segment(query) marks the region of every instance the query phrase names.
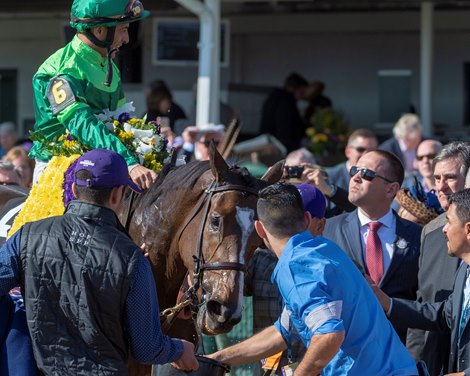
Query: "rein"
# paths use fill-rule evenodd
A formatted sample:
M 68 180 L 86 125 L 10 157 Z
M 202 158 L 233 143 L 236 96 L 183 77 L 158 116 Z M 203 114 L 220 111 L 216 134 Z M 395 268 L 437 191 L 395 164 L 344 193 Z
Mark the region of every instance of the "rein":
M 196 255 L 193 255 L 194 262 L 193 275 L 193 283 L 184 294 L 180 302 L 173 307 L 165 310 L 160 314 L 161 320 L 164 320 L 162 324 L 162 329 L 169 329 L 181 310 L 189 305 L 194 319 L 197 315 L 199 306 L 205 302 L 200 303 L 197 294 L 200 288 L 204 270 L 232 270 L 245 272 L 246 265 L 238 262 L 226 262 L 222 261 L 210 262 L 205 262 L 203 252 L 203 234 L 209 211 L 211 201 L 214 195 L 229 191 L 237 191 L 258 197 L 258 190 L 253 188 L 243 186 L 234 184 L 220 185 L 220 187 L 214 178 L 207 189 L 205 189 L 195 208 L 189 217 L 188 221 L 182 226 L 178 236 L 178 241 L 180 240 L 185 230 L 202 209 L 203 217 L 199 227 Z

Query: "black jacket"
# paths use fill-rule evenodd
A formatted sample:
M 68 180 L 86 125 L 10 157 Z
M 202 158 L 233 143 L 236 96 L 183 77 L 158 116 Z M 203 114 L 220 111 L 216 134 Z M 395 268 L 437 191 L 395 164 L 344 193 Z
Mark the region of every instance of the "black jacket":
M 127 375 L 128 342 L 124 326 L 125 304 L 131 282 L 131 277 L 141 251 L 125 232 L 113 211 L 99 206 L 74 201 L 70 203 L 64 215 L 26 224 L 22 230 L 20 244 L 23 273 L 23 291 L 29 330 L 32 336 L 34 353 L 39 369 L 48 375 Z

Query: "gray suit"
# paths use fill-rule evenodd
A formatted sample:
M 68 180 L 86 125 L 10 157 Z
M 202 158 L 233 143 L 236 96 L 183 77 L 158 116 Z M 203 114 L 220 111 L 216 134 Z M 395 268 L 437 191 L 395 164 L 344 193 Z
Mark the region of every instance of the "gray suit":
M 455 275 L 458 268 L 459 262 L 458 258 L 448 256 L 447 249 L 446 240 L 442 232 L 443 227 L 446 223 L 446 214 L 443 213 L 424 227 L 421 236 L 421 249 L 419 261 L 418 284 L 417 300 L 420 302 L 428 302 L 432 303 L 445 301 L 452 292 Z M 425 360 L 431 375 L 438 375 L 447 369 L 450 347 L 450 334 L 425 331 L 418 329 L 410 329 L 408 333 L 407 342 L 407 346 L 410 352 L 416 361 Z
M 396 238 L 395 247 L 391 263 L 381 281 L 379 287 L 390 296 L 394 297 L 414 300 L 416 298 L 418 266 L 421 227 L 414 223 L 401 218 L 394 212 L 396 219 Z M 363 256 L 363 252 L 360 231 L 360 224 L 357 209 L 353 212 L 344 214 L 328 219 L 324 231 L 323 236 L 337 243 L 349 256 L 363 274 L 368 274 L 366 265 Z M 407 327 L 401 325 L 392 321 L 394 327 L 404 344 L 406 341 Z
M 460 345 L 458 345 L 458 335 L 462 304 L 463 302 L 463 292 L 466 279 L 467 265 L 463 262 L 456 275 L 452 294 L 444 302 L 434 303 L 422 303 L 400 299 L 393 299 L 392 309 L 390 315 L 392 321 L 398 321 L 407 326 L 436 331 L 451 333 L 449 362 L 448 365 L 448 372 L 460 372 L 464 371 L 466 375 L 470 375 L 470 326 L 467 321 L 460 340 Z

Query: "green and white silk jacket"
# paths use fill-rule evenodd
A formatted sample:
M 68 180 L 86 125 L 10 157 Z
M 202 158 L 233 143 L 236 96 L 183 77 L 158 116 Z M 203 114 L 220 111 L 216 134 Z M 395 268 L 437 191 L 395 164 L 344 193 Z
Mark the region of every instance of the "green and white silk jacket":
M 113 111 L 125 104 L 125 98 L 121 85 L 119 68 L 113 62 L 112 66 L 114 79 L 109 87 L 104 85 L 107 72 L 107 59 L 75 36 L 72 41 L 49 57 L 41 66 L 33 78 L 35 122 L 35 132 L 53 141 L 68 131 L 72 137 L 91 148 L 102 148 L 112 150 L 123 156 L 129 166 L 138 162 L 118 138 L 108 130 L 105 124 L 97 119 L 96 115 L 107 109 Z M 43 148 L 40 142 L 35 141 L 29 156 L 46 162 L 52 157 L 51 151 Z

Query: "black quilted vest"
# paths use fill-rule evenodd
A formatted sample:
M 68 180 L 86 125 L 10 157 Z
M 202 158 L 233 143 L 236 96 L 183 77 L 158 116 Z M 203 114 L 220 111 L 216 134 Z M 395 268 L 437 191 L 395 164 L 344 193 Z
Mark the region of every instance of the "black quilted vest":
M 28 325 L 32 337 L 34 353 L 38 366 L 46 375 L 127 375 L 128 342 L 124 322 L 126 298 L 130 287 L 131 278 L 140 250 L 125 232 L 112 210 L 82 202 L 71 202 L 64 216 L 49 218 L 38 222 L 25 224 L 21 237 L 21 254 L 24 278 L 23 287 Z

